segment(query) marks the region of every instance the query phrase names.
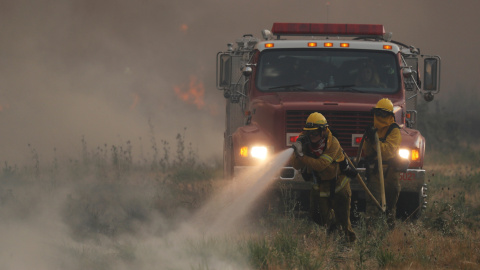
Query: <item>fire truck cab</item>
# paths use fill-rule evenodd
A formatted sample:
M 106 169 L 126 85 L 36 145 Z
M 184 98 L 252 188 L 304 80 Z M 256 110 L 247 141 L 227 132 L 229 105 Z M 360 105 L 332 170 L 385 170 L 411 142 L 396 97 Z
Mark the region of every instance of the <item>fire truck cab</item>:
M 320 112 L 326 117 L 330 127 L 335 133 L 342 147 L 351 159 L 355 160 L 364 131 L 373 121 L 371 110 L 381 98 L 388 98 L 393 102 L 395 118 L 401 128 L 402 140 L 400 154 L 411 161 L 408 170 L 401 173 L 402 192 L 397 206 L 399 215 L 418 214 L 426 205 L 426 186 L 423 165 L 425 153 L 425 139 L 417 129 L 417 101 L 421 97 L 430 102 L 440 89 L 440 56 L 420 54 L 420 49 L 392 40 L 392 33 L 385 33 L 383 25 L 360 24 L 286 23 L 274 23 L 272 29 L 262 31 L 262 40 L 246 34 L 234 44 L 228 44 L 227 50 L 217 54 L 217 89 L 222 90 L 226 101 L 226 121 L 224 137 L 224 172 L 226 177 L 233 177 L 242 170 L 254 166 L 261 165 L 262 161 L 290 147 L 301 132 L 309 113 Z M 310 189 L 310 183 L 303 181 L 299 173 L 287 165 L 279 174 L 277 184 L 291 187 L 293 191 L 304 192 Z M 352 202 L 358 204 L 354 207 L 361 210 L 364 206 L 365 193 L 354 180 L 351 184 L 352 190 Z

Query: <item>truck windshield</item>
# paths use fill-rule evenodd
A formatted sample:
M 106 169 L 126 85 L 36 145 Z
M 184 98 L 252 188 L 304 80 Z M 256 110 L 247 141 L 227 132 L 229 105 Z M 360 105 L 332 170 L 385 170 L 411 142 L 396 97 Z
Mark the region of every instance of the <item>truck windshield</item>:
M 379 93 L 393 93 L 399 90 L 399 71 L 397 67 L 395 54 L 389 52 L 362 50 L 308 49 L 298 50 L 275 50 L 264 50 L 259 58 L 256 80 L 257 88 L 261 91 L 270 92 L 293 91 L 345 91 Z

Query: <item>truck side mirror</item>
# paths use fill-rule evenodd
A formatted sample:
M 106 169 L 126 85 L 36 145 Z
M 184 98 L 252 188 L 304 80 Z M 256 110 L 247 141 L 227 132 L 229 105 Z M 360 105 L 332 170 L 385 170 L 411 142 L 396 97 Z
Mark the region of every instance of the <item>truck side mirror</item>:
M 405 79 L 406 78 L 410 78 L 412 76 L 412 72 L 413 73 L 411 68 L 410 67 L 406 67 L 402 69 L 402 73 Z
M 232 76 L 232 58 L 230 54 L 219 54 L 217 57 L 218 61 L 217 62 L 217 88 L 222 89 L 229 88 L 231 84 Z
M 438 56 L 433 56 L 435 57 L 429 57 L 424 59 L 424 90 L 429 91 L 435 92 L 435 93 L 439 91 L 439 85 L 440 79 L 439 81 L 440 65 L 439 60 L 440 60 Z
M 249 77 L 252 74 L 253 70 L 250 66 L 246 66 L 242 68 L 242 73 L 245 77 Z

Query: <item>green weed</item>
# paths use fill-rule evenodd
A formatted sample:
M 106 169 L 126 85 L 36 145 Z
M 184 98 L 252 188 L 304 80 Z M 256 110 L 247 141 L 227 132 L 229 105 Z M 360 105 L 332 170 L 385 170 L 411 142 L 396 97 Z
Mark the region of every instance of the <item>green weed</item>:
M 64 257 L 57 262 L 59 269 L 115 269 L 119 262 L 127 268 L 141 269 L 142 260 L 153 260 L 172 244 L 162 243 L 159 247 L 141 246 L 145 238 L 158 239 L 174 230 L 206 202 L 224 183 L 220 183 L 222 164 L 219 160 L 208 163 L 200 160 L 191 143 L 186 142 L 186 129 L 175 137 L 173 145 L 162 139 L 158 149 L 152 126 L 151 152 L 135 156 L 135 147 L 130 141 L 117 145 L 106 144 L 90 149 L 85 138 L 81 138 L 81 154 L 61 160 L 55 155 L 53 162 L 44 162 L 33 146 L 29 145 L 30 165 L 23 167 L 4 163 L 0 177 L 0 221 L 5 222 L 30 220 L 38 210 L 38 205 L 52 197 L 62 201 L 61 216 L 71 242 L 60 248 Z M 451 268 L 476 269 L 480 264 L 478 257 L 480 216 L 479 191 L 480 176 L 474 158 L 479 157 L 479 151 L 451 152 L 449 158 L 445 155 L 428 160 L 443 165 L 429 176 L 428 206 L 419 220 L 409 222 L 399 222 L 395 229 L 390 230 L 383 219 L 365 220 L 360 214 L 358 223 L 354 228 L 358 238 L 355 244 L 345 244 L 340 234 L 328 234 L 326 229 L 311 222 L 298 203 L 300 195 L 285 187 L 281 188 L 279 206 L 273 211 L 266 211 L 250 221 L 251 227 L 235 237 L 192 239 L 180 253 L 196 259 L 187 265 L 192 269 L 218 269 L 219 265 L 250 269 L 393 269 Z M 146 227 L 153 231 L 145 234 Z M 134 240 L 124 242 L 124 237 Z
M 266 239 L 262 238 L 263 239 L 253 239 L 247 242 L 248 251 L 247 254 L 249 260 L 251 265 L 254 269 L 266 269 L 269 263 L 270 246 L 267 242 Z
M 376 257 L 379 267 L 385 267 L 394 263 L 397 261 L 396 254 L 392 251 L 387 248 L 388 249 L 379 249 L 379 250 L 376 255 Z

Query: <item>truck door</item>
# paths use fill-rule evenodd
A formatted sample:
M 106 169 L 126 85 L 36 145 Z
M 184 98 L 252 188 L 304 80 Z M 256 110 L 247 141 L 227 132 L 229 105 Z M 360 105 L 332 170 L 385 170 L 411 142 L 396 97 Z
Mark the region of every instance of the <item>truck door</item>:
M 413 72 L 411 77 L 404 78 L 406 94 L 406 113 L 407 111 L 406 123 L 407 127 L 417 129 L 417 123 L 416 119 L 417 113 L 417 104 L 418 92 L 415 83 L 420 84 L 418 69 L 418 57 L 405 57 L 404 59 L 406 62 L 408 67 L 410 67 Z
M 217 88 L 224 91 L 224 96 L 226 99 L 226 107 L 224 139 L 224 174 L 226 178 L 230 178 L 233 174 L 234 159 L 232 135 L 239 127 L 243 126 L 245 122 L 244 117 L 245 97 L 245 78 L 241 72 L 241 67 L 244 63 L 244 54 L 227 53 L 217 54 Z

